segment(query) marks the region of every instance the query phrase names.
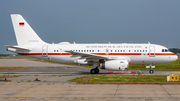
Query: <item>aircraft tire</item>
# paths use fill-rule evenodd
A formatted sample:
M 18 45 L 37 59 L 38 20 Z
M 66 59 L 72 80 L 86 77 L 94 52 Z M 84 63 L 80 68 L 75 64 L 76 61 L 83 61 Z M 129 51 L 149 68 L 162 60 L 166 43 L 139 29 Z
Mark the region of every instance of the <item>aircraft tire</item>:
M 97 67 L 95 70 L 96 74 L 100 73 L 99 72 L 99 69 Z
M 149 73 L 152 74 L 155 72 L 152 70 L 150 70 Z
M 96 70 L 95 69 L 91 69 L 90 73 L 92 74 L 96 74 Z

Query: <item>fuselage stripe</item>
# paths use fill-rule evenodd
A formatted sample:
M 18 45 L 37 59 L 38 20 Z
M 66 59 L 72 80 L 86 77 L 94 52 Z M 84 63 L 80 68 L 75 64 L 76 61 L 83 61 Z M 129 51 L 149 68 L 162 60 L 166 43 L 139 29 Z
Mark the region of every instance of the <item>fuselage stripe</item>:
M 55 56 L 70 56 L 73 54 L 65 53 L 42 53 L 44 54 L 40 53 L 19 53 L 20 55 L 33 56 L 40 56 L 44 55 Z M 107 54 L 103 53 L 95 53 L 96 55 L 105 56 L 140 56 L 144 54 L 138 53 L 134 54 L 133 52 L 132 54 L 126 53 L 111 53 Z M 153 56 L 176 56 L 176 54 L 164 54 L 158 53 L 156 54 L 145 54 L 146 56 L 150 56 L 148 55 Z

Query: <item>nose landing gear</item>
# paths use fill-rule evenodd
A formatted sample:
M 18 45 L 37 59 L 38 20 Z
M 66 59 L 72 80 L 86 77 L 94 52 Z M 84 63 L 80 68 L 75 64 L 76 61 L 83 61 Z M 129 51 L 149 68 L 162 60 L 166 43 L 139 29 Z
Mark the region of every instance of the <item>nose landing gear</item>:
M 149 73 L 152 74 L 154 73 L 154 70 L 149 70 Z
M 149 73 L 152 74 L 154 73 L 154 70 L 152 70 L 152 64 L 149 65 L 150 68 Z

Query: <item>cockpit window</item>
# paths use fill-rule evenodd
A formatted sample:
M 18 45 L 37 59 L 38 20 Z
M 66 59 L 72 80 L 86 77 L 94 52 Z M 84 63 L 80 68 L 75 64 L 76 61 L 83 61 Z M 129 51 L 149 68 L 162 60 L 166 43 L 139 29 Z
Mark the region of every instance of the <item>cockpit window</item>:
M 169 50 L 167 49 L 162 49 L 162 52 L 169 52 Z

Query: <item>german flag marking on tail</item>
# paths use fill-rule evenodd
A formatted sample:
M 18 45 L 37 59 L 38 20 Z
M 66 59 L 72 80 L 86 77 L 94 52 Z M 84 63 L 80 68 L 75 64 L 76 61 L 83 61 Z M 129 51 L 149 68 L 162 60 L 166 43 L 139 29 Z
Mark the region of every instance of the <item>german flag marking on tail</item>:
M 19 25 L 20 26 L 24 26 L 24 22 L 20 22 Z

